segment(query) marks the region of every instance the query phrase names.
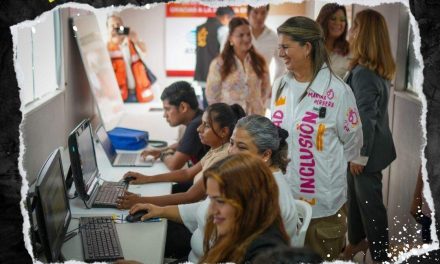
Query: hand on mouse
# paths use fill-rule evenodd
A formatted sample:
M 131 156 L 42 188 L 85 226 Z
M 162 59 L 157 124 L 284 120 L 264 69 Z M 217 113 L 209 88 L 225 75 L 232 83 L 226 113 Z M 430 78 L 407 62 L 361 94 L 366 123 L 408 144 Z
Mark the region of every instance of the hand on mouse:
M 148 210 L 148 213 L 143 216 L 142 215 L 141 221 L 143 221 L 152 218 L 162 217 L 163 211 L 163 207 L 157 206 L 152 204 L 144 203 L 137 203 L 132 206 L 129 211 L 130 214 L 134 214 L 139 211 L 146 210 Z
M 145 161 L 147 158 L 147 156 L 151 156 L 156 160 L 160 157 L 161 151 L 162 150 L 156 149 L 146 149 L 148 150 L 144 150 L 141 154 L 141 156 Z
M 134 204 L 142 202 L 141 201 L 141 196 L 137 194 L 132 193 L 127 191 L 125 191 L 123 196 L 117 198 L 116 202 L 117 204 L 117 208 L 120 209 L 128 209 L 134 205 Z
M 128 182 L 131 184 L 143 184 L 150 183 L 150 177 L 147 176 L 137 172 L 129 171 L 128 172 L 124 174 L 123 179 L 131 178 L 132 179 Z

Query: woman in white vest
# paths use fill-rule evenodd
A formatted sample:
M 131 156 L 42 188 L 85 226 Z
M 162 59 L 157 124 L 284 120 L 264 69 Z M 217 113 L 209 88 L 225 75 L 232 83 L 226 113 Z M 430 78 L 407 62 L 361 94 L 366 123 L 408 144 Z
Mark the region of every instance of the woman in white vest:
M 290 135 L 288 139 L 290 161 L 287 171 L 287 178 L 295 198 L 307 201 L 312 205 L 312 219 L 306 235 L 305 245 L 310 247 L 328 261 L 336 259 L 343 248 L 346 230 L 346 217 L 343 207 L 347 199 L 346 195 L 347 185 L 346 179 L 347 163 L 359 155 L 362 144 L 362 133 L 361 124 L 354 96 L 349 86 L 333 73 L 330 67 L 328 54 L 325 46 L 323 33 L 318 23 L 308 18 L 299 16 L 288 19 L 278 29 L 278 41 L 279 55 L 285 63 L 288 73 L 276 80 L 272 90 L 272 120 L 274 124 L 280 126 L 288 131 Z

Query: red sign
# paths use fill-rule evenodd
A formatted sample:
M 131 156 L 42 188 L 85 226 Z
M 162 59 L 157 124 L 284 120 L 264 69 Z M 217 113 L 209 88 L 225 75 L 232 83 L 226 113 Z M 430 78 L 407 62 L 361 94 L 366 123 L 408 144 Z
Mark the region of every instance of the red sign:
M 166 8 L 166 17 L 215 17 L 215 12 L 217 8 L 204 5 L 196 3 L 167 3 Z M 236 16 L 246 17 L 247 9 L 247 5 L 243 6 L 231 6 L 235 12 Z

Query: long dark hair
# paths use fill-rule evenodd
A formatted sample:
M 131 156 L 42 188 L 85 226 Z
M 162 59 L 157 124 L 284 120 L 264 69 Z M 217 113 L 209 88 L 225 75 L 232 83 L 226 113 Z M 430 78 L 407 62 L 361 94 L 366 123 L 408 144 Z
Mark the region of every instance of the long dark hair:
M 228 75 L 236 69 L 233 46 L 231 46 L 229 41 L 226 41 L 224 45 L 223 51 L 221 52 L 220 57 L 223 62 L 220 69 L 221 76 L 221 80 L 224 81 Z M 257 53 L 253 45 L 252 45 L 249 51 L 249 53 L 251 60 L 251 65 L 257 76 L 262 76 L 266 73 L 268 73 L 268 69 L 267 64 L 263 56 Z M 228 38 L 232 35 L 235 29 L 240 26 L 245 25 L 249 26 L 249 23 L 247 19 L 240 17 L 234 17 L 229 23 L 229 33 Z
M 324 5 L 321 9 L 316 21 L 320 24 L 322 29 L 324 33 L 325 38 L 327 39 L 329 34 L 328 28 L 328 24 L 333 14 L 334 14 L 339 10 L 343 11 L 345 17 L 347 17 L 347 14 L 345 6 L 334 3 L 329 3 Z M 337 38 L 334 42 L 335 53 L 336 52 L 344 56 L 349 53 L 349 44 L 347 40 L 346 41 L 348 29 L 348 22 L 346 21 L 344 30 L 342 35 Z

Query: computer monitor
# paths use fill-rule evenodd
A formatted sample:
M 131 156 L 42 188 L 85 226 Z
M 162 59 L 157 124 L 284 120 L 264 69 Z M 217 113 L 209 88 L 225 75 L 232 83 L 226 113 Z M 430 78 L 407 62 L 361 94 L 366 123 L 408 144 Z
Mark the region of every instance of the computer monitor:
M 61 249 L 71 218 L 69 203 L 66 192 L 64 177 L 60 152 L 58 148 L 50 155 L 39 172 L 35 189 L 36 207 L 35 209 L 38 228 L 38 233 L 47 261 L 51 262 L 63 260 Z
M 90 121 L 85 118 L 70 134 L 68 140 L 68 145 L 72 172 L 77 193 L 82 200 L 88 201 L 93 190 L 97 184 L 97 178 L 99 173 L 97 165 Z

